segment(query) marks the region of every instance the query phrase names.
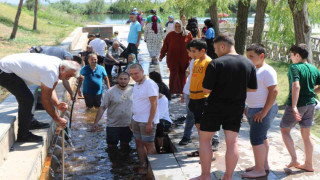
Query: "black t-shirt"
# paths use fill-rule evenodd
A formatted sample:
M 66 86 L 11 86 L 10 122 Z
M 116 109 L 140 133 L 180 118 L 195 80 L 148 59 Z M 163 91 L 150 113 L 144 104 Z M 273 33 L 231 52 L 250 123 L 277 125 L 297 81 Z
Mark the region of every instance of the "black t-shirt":
M 243 105 L 245 103 L 247 88 L 252 89 L 257 89 L 257 85 L 256 72 L 255 67 L 251 61 L 241 55 L 230 55 L 228 54 L 214 60 L 209 64 L 207 68 L 205 77 L 203 81 L 203 88 L 207 89 L 212 90 L 208 98 L 208 105 L 213 104 L 224 104 L 228 105 L 237 104 Z

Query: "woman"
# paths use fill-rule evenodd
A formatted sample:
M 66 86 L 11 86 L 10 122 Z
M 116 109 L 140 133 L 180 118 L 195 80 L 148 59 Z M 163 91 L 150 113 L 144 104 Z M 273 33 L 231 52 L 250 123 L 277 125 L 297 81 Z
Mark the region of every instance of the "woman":
M 181 21 L 175 21 L 174 24 L 175 30 L 169 33 L 166 37 L 164 41 L 163 47 L 162 47 L 159 60 L 161 61 L 167 55 L 167 65 L 170 71 L 169 84 L 170 92 L 173 94 L 182 94 L 182 92 L 186 79 L 185 75 L 185 71 L 189 64 L 190 59 L 186 50 L 186 46 L 193 38 L 190 32 L 184 29 L 182 25 Z
M 204 34 L 202 36 L 205 40 L 207 44 L 207 55 L 212 59 L 216 59 L 217 57 L 217 56 L 214 51 L 213 42 L 214 37 L 215 39 L 215 32 L 213 28 L 213 24 L 210 19 L 206 19 L 204 22 L 204 28 L 206 28 L 206 30 Z
M 190 17 L 192 18 L 188 19 L 188 23 L 186 27 L 186 29 L 190 31 L 194 39 L 195 38 L 201 38 L 201 35 L 200 30 L 198 26 L 198 22 L 196 18 L 197 17 Z
M 158 17 L 155 15 L 151 17 L 152 23 L 147 24 L 146 26 L 144 35 L 147 46 L 150 56 L 152 59 L 152 64 L 158 64 L 158 62 L 157 60 L 160 54 L 160 51 L 162 46 L 162 42 L 164 38 L 165 34 L 164 34 L 162 25 L 161 24 L 156 21 L 158 21 Z

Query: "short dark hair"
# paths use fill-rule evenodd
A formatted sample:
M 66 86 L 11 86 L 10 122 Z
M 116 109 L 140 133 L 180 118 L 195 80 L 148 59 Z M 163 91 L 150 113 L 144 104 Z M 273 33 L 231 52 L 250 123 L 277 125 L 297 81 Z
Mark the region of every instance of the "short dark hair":
M 190 47 L 191 49 L 191 47 L 195 48 L 200 51 L 203 49 L 205 49 L 206 52 L 207 50 L 207 44 L 204 40 L 200 39 L 195 39 L 193 40 L 188 43 Z
M 308 49 L 308 45 L 304 44 L 305 43 L 301 43 L 297 45 L 293 45 L 290 49 L 290 52 L 294 54 L 294 55 L 298 54 L 300 55 L 302 59 L 307 59 L 309 54 Z
M 128 68 L 129 70 L 132 69 L 140 69 L 138 70 L 143 71 L 143 68 L 140 64 L 136 63 L 135 64 L 131 64 Z
M 206 19 L 204 22 L 204 23 L 208 28 L 213 27 L 213 24 L 211 20 L 210 19 Z
M 154 15 L 158 14 L 156 13 L 158 12 L 154 9 L 153 9 L 149 12 L 152 13 Z
M 162 79 L 161 74 L 155 71 L 153 71 L 149 73 L 149 78 L 151 79 L 158 84 L 161 83 L 163 83 Z
M 118 79 L 121 75 L 127 75 L 130 80 L 130 76 L 128 72 L 122 71 L 124 72 L 122 72 L 118 75 Z
M 101 37 L 100 33 L 96 33 L 95 36 L 96 37 Z
M 232 46 L 234 46 L 235 43 L 234 36 L 229 33 L 221 33 L 216 37 L 214 38 L 213 43 L 225 42 Z
M 95 35 L 93 34 L 88 34 L 88 38 L 95 37 Z
M 131 12 L 130 15 L 132 15 L 136 16 L 137 15 L 136 12 Z
M 190 51 L 190 42 L 186 45 L 186 49 Z
M 259 55 L 263 53 L 264 54 L 266 54 L 265 48 L 264 45 L 263 45 L 259 43 L 253 43 L 248 47 L 247 47 L 246 51 L 253 51 L 257 54 Z

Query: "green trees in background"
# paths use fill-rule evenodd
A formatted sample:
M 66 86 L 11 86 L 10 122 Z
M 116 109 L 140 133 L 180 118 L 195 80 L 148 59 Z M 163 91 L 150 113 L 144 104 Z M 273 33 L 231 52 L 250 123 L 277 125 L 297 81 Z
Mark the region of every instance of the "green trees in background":
M 18 25 L 20 16 L 23 3 L 23 0 L 20 0 L 19 2 L 18 9 L 16 15 L 14 24 L 13 29 L 11 34 L 10 39 L 15 39 L 17 30 L 18 30 Z

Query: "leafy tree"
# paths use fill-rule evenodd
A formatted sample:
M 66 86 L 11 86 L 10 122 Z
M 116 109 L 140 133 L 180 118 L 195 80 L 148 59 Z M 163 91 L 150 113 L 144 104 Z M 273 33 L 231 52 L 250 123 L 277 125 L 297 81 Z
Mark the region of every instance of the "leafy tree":
M 105 8 L 105 5 L 104 0 L 91 0 L 86 4 L 87 14 L 102 13 Z
M 20 16 L 23 3 L 23 0 L 20 0 L 19 3 L 16 15 L 13 29 L 11 34 L 10 39 L 15 39 L 16 34 L 18 27 L 19 20 Z
M 34 13 L 34 17 L 33 30 L 37 30 L 37 19 L 38 5 L 38 0 L 35 0 L 34 4 L 35 2 Z
M 259 0 L 257 1 L 256 10 L 256 14 L 254 24 L 253 34 L 252 39 L 252 43 L 261 43 L 262 35 L 264 29 L 265 19 L 265 13 L 268 2 L 268 0 Z
M 235 37 L 235 48 L 237 52 L 237 53 L 242 54 L 244 53 L 246 40 L 247 34 L 248 15 L 249 11 L 250 4 L 250 0 L 239 0 L 238 4 L 237 19 Z

